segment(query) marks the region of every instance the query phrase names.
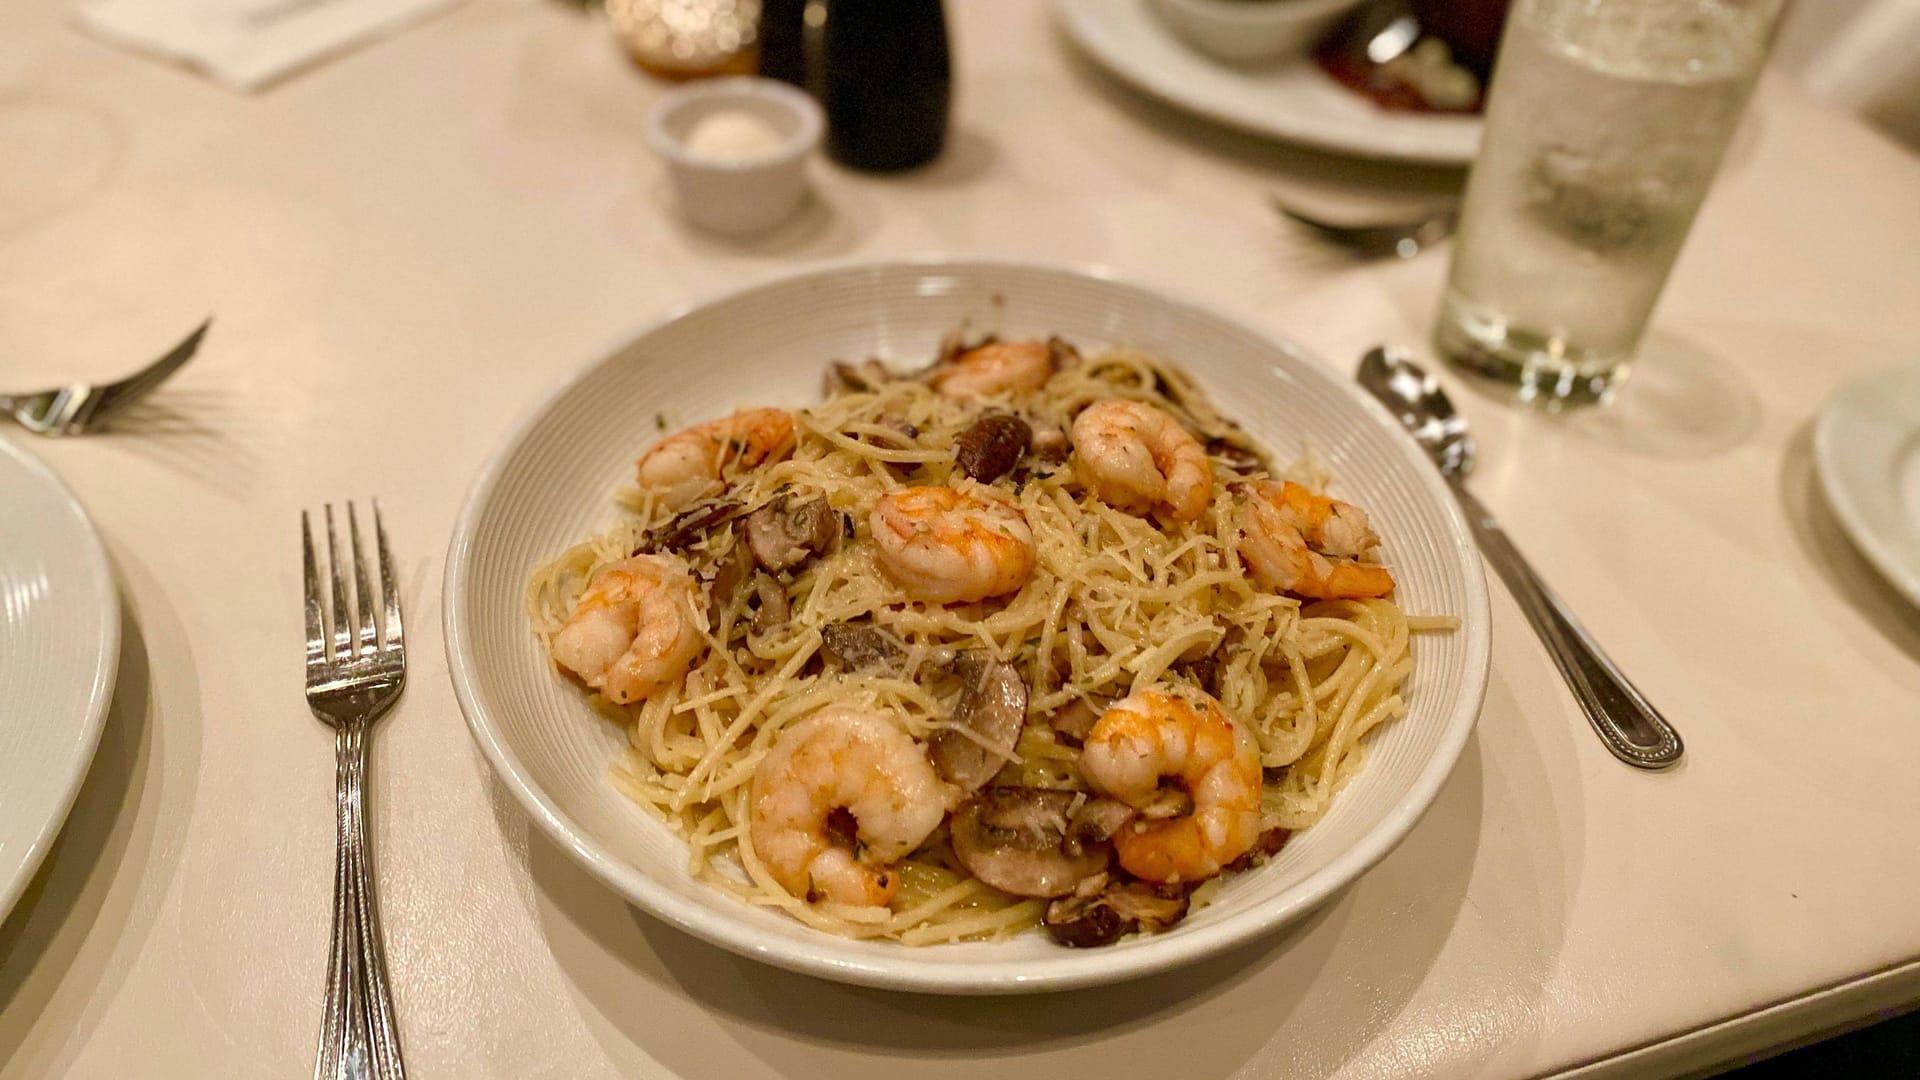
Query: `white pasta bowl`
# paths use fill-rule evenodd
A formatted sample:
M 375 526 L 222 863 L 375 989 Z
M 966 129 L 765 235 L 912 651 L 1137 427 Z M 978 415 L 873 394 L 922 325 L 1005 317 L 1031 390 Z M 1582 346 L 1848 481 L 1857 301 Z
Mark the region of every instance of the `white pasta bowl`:
M 923 261 L 829 268 L 762 284 L 667 316 L 615 353 L 588 366 L 530 413 L 485 466 L 458 520 L 446 567 L 443 618 L 451 676 L 472 734 L 499 777 L 542 830 L 607 886 L 649 914 L 717 945 L 787 969 L 858 984 L 937 993 L 1017 993 L 1109 983 L 1166 969 L 1248 942 L 1299 918 L 1387 855 L 1421 817 L 1456 763 L 1482 704 L 1489 656 L 1489 611 L 1479 556 L 1440 477 L 1386 412 L 1301 349 L 1205 309 L 1095 272 L 1002 262 Z M 679 424 L 716 416 L 745 403 L 799 405 L 816 400 L 826 362 L 875 356 L 914 365 L 931 356 L 942 333 L 959 326 L 1006 335 L 1061 335 L 1085 348 L 1127 343 L 1185 365 L 1222 408 L 1284 457 L 1306 445 L 1334 473 L 1333 492 L 1372 514 L 1405 609 L 1460 617 L 1457 633 L 1416 635 L 1408 715 L 1374 732 L 1366 767 L 1340 792 L 1325 819 L 1296 835 L 1270 863 L 1230 880 L 1215 901 L 1167 932 L 1098 949 L 1070 950 L 1035 932 L 1000 941 L 917 947 L 840 939 L 722 893 L 688 874 L 686 845 L 665 824 L 616 790 L 607 773 L 625 744 L 623 733 L 593 712 L 577 688 L 558 675 L 529 629 L 522 593 L 531 569 L 618 518 L 609 496 L 655 433 L 657 415 Z

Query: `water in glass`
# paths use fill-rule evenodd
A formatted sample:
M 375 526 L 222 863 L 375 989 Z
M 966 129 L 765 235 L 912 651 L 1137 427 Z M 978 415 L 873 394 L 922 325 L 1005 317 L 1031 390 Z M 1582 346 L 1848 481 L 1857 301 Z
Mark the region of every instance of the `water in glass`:
M 1521 396 L 1576 402 L 1602 399 L 1622 377 L 1753 86 L 1780 0 L 1522 0 L 1514 5 L 1494 76 L 1484 145 L 1470 180 L 1436 343 L 1449 359 L 1518 387 Z

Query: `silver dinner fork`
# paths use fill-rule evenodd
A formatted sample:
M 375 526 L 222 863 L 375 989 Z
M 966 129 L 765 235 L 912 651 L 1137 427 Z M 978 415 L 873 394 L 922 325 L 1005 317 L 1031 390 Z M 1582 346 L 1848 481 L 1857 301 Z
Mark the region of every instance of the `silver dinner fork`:
M 331 631 L 329 635 L 309 516 L 302 512 L 305 591 L 306 697 L 312 713 L 335 729 L 337 782 L 337 857 L 328 982 L 314 1080 L 403 1080 L 404 1069 L 387 976 L 363 806 L 368 730 L 402 693 L 406 668 L 402 618 L 389 547 L 375 503 L 373 524 L 379 568 L 379 614 L 376 608 L 354 507 L 348 503 L 347 518 L 356 605 L 350 614 L 332 506 L 325 506 L 326 542 L 331 584 Z
M 1426 212 L 1417 217 L 1402 220 L 1360 223 L 1339 223 L 1317 217 L 1287 203 L 1276 196 L 1269 196 L 1270 203 L 1278 213 L 1310 233 L 1359 258 L 1399 257 L 1409 258 L 1449 237 L 1458 225 L 1458 210 L 1448 209 Z
M 137 373 L 101 387 L 86 383 L 75 383 L 53 389 L 17 395 L 0 394 L 0 415 L 8 416 L 27 430 L 50 437 L 82 434 L 103 429 L 114 416 L 157 387 L 194 356 L 211 323 L 210 317 L 172 350 Z

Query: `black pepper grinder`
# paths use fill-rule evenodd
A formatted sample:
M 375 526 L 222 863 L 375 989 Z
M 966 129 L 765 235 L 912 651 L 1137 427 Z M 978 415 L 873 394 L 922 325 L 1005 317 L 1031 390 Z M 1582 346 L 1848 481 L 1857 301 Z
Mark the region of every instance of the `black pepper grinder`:
M 783 81 L 803 89 L 807 88 L 804 48 L 804 33 L 806 0 L 762 0 L 758 36 L 760 49 L 758 71 L 764 77 Z
M 828 122 L 826 146 L 832 157 L 851 168 L 879 172 L 900 171 L 927 163 L 938 155 L 945 141 L 951 97 L 951 63 L 942 0 L 809 0 L 806 18 L 808 29 L 808 74 L 814 96 L 821 102 Z

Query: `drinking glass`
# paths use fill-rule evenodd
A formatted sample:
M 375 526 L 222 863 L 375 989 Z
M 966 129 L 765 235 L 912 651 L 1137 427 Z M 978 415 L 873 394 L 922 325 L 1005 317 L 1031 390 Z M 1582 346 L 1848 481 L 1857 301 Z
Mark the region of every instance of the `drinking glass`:
M 1521 398 L 1580 404 L 1602 400 L 1624 379 L 1651 313 L 1751 93 L 1784 0 L 1517 0 L 1511 9 L 1490 87 L 1484 142 L 1467 186 L 1459 232 L 1435 341 L 1449 361 L 1513 386 Z

